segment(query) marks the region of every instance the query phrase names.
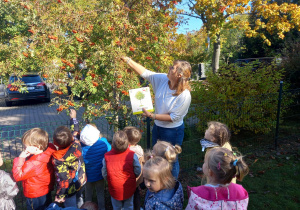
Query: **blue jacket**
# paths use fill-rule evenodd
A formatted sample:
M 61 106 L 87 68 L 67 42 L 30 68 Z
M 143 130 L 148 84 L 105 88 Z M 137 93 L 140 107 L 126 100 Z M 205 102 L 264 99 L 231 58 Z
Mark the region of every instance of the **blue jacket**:
M 82 147 L 83 157 L 85 164 L 86 173 L 87 177 L 87 182 L 93 182 L 98 181 L 103 179 L 102 173 L 101 171 L 103 166 L 102 162 L 105 153 L 111 150 L 111 146 L 108 142 L 106 138 L 102 137 L 97 140 L 92 146 L 88 146 L 82 143 L 81 142 Z
M 184 199 L 183 190 L 181 185 L 179 181 L 177 181 L 174 189 L 170 190 L 162 190 L 156 193 L 148 191 L 147 190 L 145 201 L 145 210 L 182 210 L 183 208 L 183 203 Z

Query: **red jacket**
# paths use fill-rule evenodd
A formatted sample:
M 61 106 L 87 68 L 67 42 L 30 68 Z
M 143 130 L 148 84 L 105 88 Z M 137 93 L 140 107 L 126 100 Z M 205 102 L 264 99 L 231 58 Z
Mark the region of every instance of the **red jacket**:
M 53 190 L 54 182 L 54 175 L 53 166 L 51 162 L 52 153 L 56 151 L 55 146 L 51 143 L 49 143 L 48 147 L 43 153 L 36 155 L 31 156 L 27 159 L 18 157 L 14 159 L 13 164 L 13 176 L 16 181 L 22 181 L 24 195 L 28 198 L 36 198 L 47 194 Z
M 112 197 L 117 200 L 125 200 L 131 197 L 134 193 L 136 189 L 136 176 L 134 172 L 133 162 L 134 152 L 128 148 L 125 152 L 119 153 L 113 148 L 105 154 L 105 158 L 107 171 L 107 176 L 108 186 L 109 192 Z

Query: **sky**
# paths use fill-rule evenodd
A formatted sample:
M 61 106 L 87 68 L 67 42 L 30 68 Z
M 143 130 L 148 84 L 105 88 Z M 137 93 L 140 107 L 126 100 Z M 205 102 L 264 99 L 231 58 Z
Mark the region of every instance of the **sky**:
M 181 34 L 185 34 L 194 30 L 196 31 L 200 30 L 200 29 L 202 25 L 202 21 L 199 19 L 187 16 L 183 16 L 184 20 L 187 20 L 184 22 L 188 22 L 185 24 L 183 23 L 179 25 L 177 32 L 177 33 Z M 189 9 L 187 8 L 189 8 L 186 2 L 187 2 L 186 0 L 182 0 L 182 3 L 181 3 L 177 5 L 177 9 L 185 9 L 183 10 L 188 11 Z
M 182 34 L 187 34 L 185 33 L 190 32 L 194 30 L 196 31 L 200 30 L 200 29 L 202 25 L 202 21 L 199 19 L 194 18 L 185 16 L 185 18 L 190 18 L 187 20 L 187 24 L 180 24 L 177 30 L 177 33 Z

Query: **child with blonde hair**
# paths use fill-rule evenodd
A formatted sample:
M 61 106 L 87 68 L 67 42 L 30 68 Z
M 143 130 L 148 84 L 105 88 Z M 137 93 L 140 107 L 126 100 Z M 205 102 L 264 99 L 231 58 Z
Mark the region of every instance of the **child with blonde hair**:
M 19 157 L 15 158 L 13 162 L 13 176 L 16 181 L 22 181 L 23 191 L 26 201 L 27 209 L 44 209 L 52 202 L 51 193 L 54 187 L 54 176 L 53 167 L 51 163 L 52 155 L 56 150 L 55 146 L 51 143 L 49 143 L 49 138 L 47 132 L 39 128 L 34 128 L 25 132 L 22 138 L 22 142 L 24 146 L 25 150 L 20 153 Z
M 203 152 L 206 148 L 209 149 L 215 147 L 221 147 L 226 148 L 232 151 L 232 147 L 230 144 L 231 133 L 229 129 L 225 124 L 218 122 L 214 121 L 210 121 L 209 123 L 208 121 L 208 128 L 205 132 L 205 134 L 204 139 L 200 140 L 200 142 L 202 146 L 202 150 Z
M 13 197 L 15 197 L 19 191 L 19 190 L 15 181 L 13 181 L 10 175 L 4 171 L 2 170 L 0 170 L 0 209 L 11 210 L 15 210 L 16 208 L 16 206 L 13 200 Z M 3 165 L 3 161 L 1 151 L 0 152 L 0 167 Z
M 145 199 L 145 210 L 152 209 L 175 209 L 180 210 L 178 209 L 183 209 L 183 201 L 184 199 L 182 186 L 181 186 L 180 182 L 175 180 L 171 172 L 172 167 L 170 163 L 164 158 L 159 156 L 154 157 L 152 156 L 147 156 L 148 159 L 145 164 L 143 170 L 143 174 L 145 186 L 148 188 Z
M 123 129 L 123 130 L 127 135 L 129 143 L 129 147 L 131 151 L 135 152 L 135 153 L 137 156 L 142 170 L 144 162 L 144 152 L 143 148 L 139 145 L 138 144 L 140 141 L 142 137 L 140 130 L 135 127 L 131 126 L 128 126 Z M 143 182 L 143 179 L 142 172 L 138 178 L 137 177 L 136 189 L 133 200 L 134 205 L 134 209 L 138 209 L 139 210 L 141 206 L 141 201 L 139 185 Z
M 112 145 L 112 149 L 104 155 L 102 171 L 102 176 L 107 179 L 109 192 L 111 196 L 111 200 L 113 209 L 133 209 L 133 196 L 136 189 L 136 179 L 141 173 L 141 166 L 137 156 L 134 152 L 129 149 L 128 137 L 124 131 L 118 131 L 113 135 Z
M 205 132 L 205 134 L 204 139 L 201 139 L 200 142 L 202 147 L 202 151 L 204 151 L 206 148 L 206 151 L 210 150 L 211 148 L 218 147 L 226 148 L 232 151 L 232 147 L 230 143 L 231 133 L 229 129 L 225 124 L 218 122 L 214 121 L 210 121 L 209 123 L 208 121 L 208 128 Z M 231 182 L 236 183 L 236 178 L 235 178 L 231 180 L 233 181 Z
M 146 154 L 147 157 L 152 156 L 159 156 L 166 159 L 171 165 L 177 160 L 177 156 L 182 152 L 182 148 L 178 145 L 176 144 L 174 147 L 171 143 L 164 141 L 162 141 L 158 140 L 156 144 L 153 147 L 152 151 L 148 151 Z M 176 180 L 178 177 L 178 175 L 174 167 L 172 167 L 172 174 L 175 178 Z
M 234 153 L 226 148 L 217 147 L 211 149 L 206 153 L 205 157 L 205 161 L 203 165 L 203 170 L 204 174 L 208 179 L 207 184 L 201 186 L 195 187 L 188 187 L 189 201 L 186 210 L 195 209 L 247 209 L 249 199 L 247 191 L 240 185 L 231 182 L 234 177 L 241 181 L 247 174 L 249 170 L 247 164 L 243 161 L 242 156 L 238 156 Z
M 127 135 L 130 148 L 130 150 L 134 151 L 135 153 L 138 157 L 140 161 L 140 163 L 144 162 L 144 153 L 143 148 L 139 145 L 138 144 L 140 141 L 142 137 L 140 130 L 133 126 L 128 126 L 123 129 L 123 130 L 126 134 Z

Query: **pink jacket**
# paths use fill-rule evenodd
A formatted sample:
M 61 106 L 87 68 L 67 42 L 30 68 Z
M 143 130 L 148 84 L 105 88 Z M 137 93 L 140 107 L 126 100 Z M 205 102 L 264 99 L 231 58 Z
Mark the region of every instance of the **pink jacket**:
M 247 191 L 239 184 L 230 183 L 227 187 L 212 187 L 203 185 L 196 187 L 188 187 L 189 200 L 187 205 L 186 210 L 195 209 L 214 209 L 233 210 L 231 209 L 240 210 L 247 209 L 249 199 Z

